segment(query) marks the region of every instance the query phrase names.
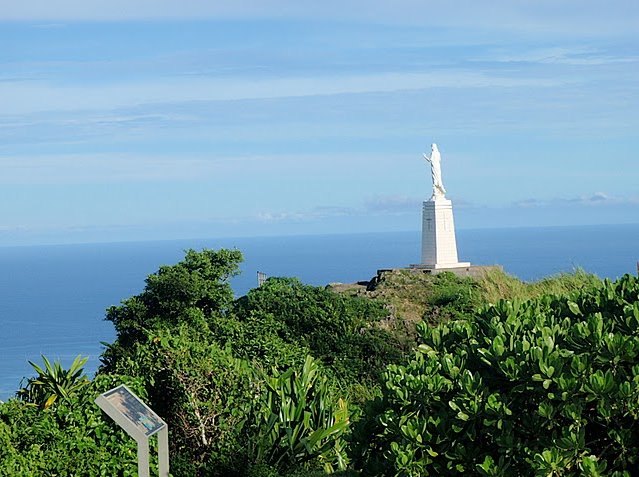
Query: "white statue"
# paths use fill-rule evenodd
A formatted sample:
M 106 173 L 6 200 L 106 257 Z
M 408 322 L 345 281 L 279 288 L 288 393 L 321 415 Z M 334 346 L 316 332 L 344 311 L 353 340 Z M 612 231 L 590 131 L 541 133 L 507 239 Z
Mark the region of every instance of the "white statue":
M 431 147 L 431 155 L 430 157 L 423 153 L 424 158 L 430 163 L 431 167 L 431 171 L 433 186 L 433 194 L 431 199 L 444 198 L 446 192 L 444 188 L 442 180 L 441 167 L 441 156 L 436 144 L 433 143 Z

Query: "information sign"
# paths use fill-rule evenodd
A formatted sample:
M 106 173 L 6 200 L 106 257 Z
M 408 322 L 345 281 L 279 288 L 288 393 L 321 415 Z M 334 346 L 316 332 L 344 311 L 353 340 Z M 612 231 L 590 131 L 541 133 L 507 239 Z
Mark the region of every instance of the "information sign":
M 106 400 L 110 404 L 123 415 L 143 433 L 148 437 L 156 433 L 166 425 L 159 416 L 158 416 L 125 386 L 122 385 L 107 392 L 102 395 Z
M 95 402 L 106 413 L 132 437 L 136 440 L 138 447 L 138 476 L 143 477 L 149 477 L 149 450 L 148 439 L 156 433 L 158 437 L 158 460 L 160 477 L 168 477 L 169 473 L 168 444 L 168 427 L 164 421 L 129 389 L 123 384 L 98 396 Z

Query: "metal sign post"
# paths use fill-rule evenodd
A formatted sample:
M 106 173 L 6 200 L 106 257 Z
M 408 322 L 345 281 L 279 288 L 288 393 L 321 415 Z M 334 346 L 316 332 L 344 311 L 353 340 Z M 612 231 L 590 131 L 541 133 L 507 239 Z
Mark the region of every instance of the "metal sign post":
M 168 434 L 168 426 L 163 420 L 130 390 L 123 384 L 98 396 L 94 402 L 132 437 L 136 440 L 138 447 L 138 477 L 149 477 L 149 439 L 153 434 L 158 434 L 158 455 L 159 477 L 169 477 Z

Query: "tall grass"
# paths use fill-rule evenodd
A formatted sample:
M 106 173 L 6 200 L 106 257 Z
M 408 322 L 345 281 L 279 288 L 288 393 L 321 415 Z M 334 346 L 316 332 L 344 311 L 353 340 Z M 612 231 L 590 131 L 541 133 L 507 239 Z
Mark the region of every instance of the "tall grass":
M 595 275 L 590 274 L 579 268 L 569 273 L 562 273 L 532 282 L 526 282 L 506 273 L 499 268 L 485 268 L 478 277 L 461 277 L 449 272 L 431 275 L 403 269 L 386 272 L 381 275 L 373 288 L 367 290 L 363 287 L 351 287 L 341 290 L 340 293 L 370 298 L 383 303 L 389 314 L 388 319 L 378 323 L 381 327 L 393 333 L 400 343 L 409 348 L 413 346 L 416 338 L 416 324 L 422 320 L 433 325 L 453 319 L 471 319 L 482 306 L 496 303 L 500 300 L 516 300 L 526 301 L 546 294 L 563 296 L 582 289 L 602 286 L 603 281 Z
M 589 273 L 578 267 L 571 273 L 561 273 L 532 282 L 525 282 L 498 269 L 489 269 L 478 281 L 478 287 L 485 303 L 495 303 L 501 299 L 511 300 L 516 299 L 525 300 L 538 297 L 545 294 L 558 295 L 565 295 L 581 289 L 602 286 L 602 280 L 595 275 Z

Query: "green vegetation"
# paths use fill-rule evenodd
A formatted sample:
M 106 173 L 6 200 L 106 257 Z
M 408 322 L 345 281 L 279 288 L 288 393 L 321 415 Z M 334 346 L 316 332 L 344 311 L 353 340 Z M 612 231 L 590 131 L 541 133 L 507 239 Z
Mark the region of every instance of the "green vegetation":
M 137 474 L 136 443 L 107 418 L 94 402 L 97 395 L 124 382 L 142 397 L 146 398 L 145 389 L 140 380 L 125 377 L 98 375 L 93 381 L 58 399 L 48 409 L 42 409 L 14 398 L 0 406 L 0 476 L 13 477 L 96 475 L 113 476 L 132 476 Z
M 312 357 L 308 356 L 303 367 L 299 372 L 292 368 L 274 377 L 266 377 L 266 391 L 262 396 L 261 411 L 259 417 L 257 439 L 254 445 L 254 461 L 280 471 L 298 468 L 305 462 L 316 460 L 322 463 L 326 472 L 331 473 L 337 469 L 345 470 L 348 462 L 346 454 L 346 444 L 343 437 L 349 426 L 349 413 L 347 403 L 343 400 L 332 395 L 326 379 Z
M 385 373 L 383 398 L 371 409 L 368 418 L 375 437 L 367 444 L 369 455 L 364 464 L 373 475 L 457 475 L 468 473 L 489 476 L 526 475 L 612 475 L 634 475 L 639 459 L 639 285 L 637 278 L 626 276 L 620 280 L 564 296 L 545 295 L 529 301 L 503 301 L 485 308 L 472 320 L 459 320 L 435 327 L 419 324 L 418 329 L 422 342 L 413 360 L 405 365 L 391 365 Z
M 602 282 L 594 275 L 586 273 L 583 269 L 577 269 L 572 273 L 563 273 L 530 283 L 523 282 L 496 269 L 493 269 L 484 274 L 479 281 L 479 286 L 482 291 L 482 299 L 488 303 L 497 303 L 500 299 L 519 300 L 526 300 L 547 295 L 565 295 L 602 286 Z
M 172 475 L 262 477 L 339 475 L 344 476 L 497 475 L 631 475 L 638 464 L 639 432 L 635 429 L 639 415 L 639 283 L 629 275 L 612 284 L 580 271 L 526 284 L 494 268 L 473 279 L 446 273 L 433 276 L 405 271 L 384 273 L 368 286 L 311 287 L 291 278 L 272 278 L 236 301 L 227 280 L 238 272 L 242 253 L 230 250 L 187 252 L 184 260 L 150 275 L 142 292 L 107 310 L 106 319 L 113 323 L 118 337 L 103 353 L 103 366 L 91 382 L 81 373 L 84 362 L 79 356 L 68 370 L 44 358 L 44 367 L 32 363 L 36 373 L 9 403 L 0 404 L 0 475 L 135 475 L 135 444 L 92 402 L 99 393 L 125 382 L 169 423 Z
M 396 270 L 383 272 L 367 285 L 338 285 L 331 287 L 336 291 L 347 296 L 367 298 L 384 304 L 388 317 L 380 324 L 386 329 L 390 330 L 397 339 L 412 347 L 418 338 L 415 325 L 423 321 L 433 325 L 459 319 L 472 319 L 476 310 L 487 304 L 496 303 L 503 299 L 514 299 L 525 300 L 545 295 L 564 295 L 581 290 L 601 286 L 601 280 L 595 276 L 578 269 L 572 274 L 564 273 L 535 282 L 527 283 L 505 273 L 500 268 L 486 268 L 477 278 L 458 276 L 450 272 L 431 275 L 411 270 Z
M 236 302 L 235 314 L 240 332 L 224 338 L 224 343 L 232 346 L 245 357 L 259 358 L 265 364 L 278 366 L 303 363 L 306 355 L 311 355 L 320 360 L 326 372 L 340 388 L 344 389 L 349 399 L 361 403 L 378 389 L 378 377 L 388 363 L 399 362 L 411 349 L 403 346 L 393 334 L 378 325 L 388 315 L 381 303 L 361 297 L 351 297 L 335 293 L 325 288 L 304 285 L 296 279 L 284 278 L 271 278 L 261 287 L 254 289 Z
M 68 370 L 63 369 L 59 362 L 56 362 L 52 365 L 46 357 L 42 356 L 45 365 L 44 369 L 38 365 L 30 361 L 29 362 L 38 374 L 36 377 L 30 378 L 25 386 L 18 391 L 17 396 L 29 403 L 39 406 L 44 409 L 48 408 L 58 399 L 67 399 L 74 393 L 89 382 L 88 378 L 83 374 L 83 367 L 88 359 L 77 356 Z

